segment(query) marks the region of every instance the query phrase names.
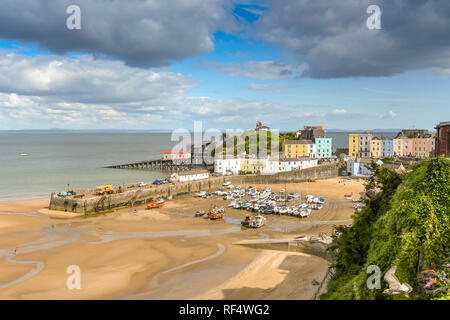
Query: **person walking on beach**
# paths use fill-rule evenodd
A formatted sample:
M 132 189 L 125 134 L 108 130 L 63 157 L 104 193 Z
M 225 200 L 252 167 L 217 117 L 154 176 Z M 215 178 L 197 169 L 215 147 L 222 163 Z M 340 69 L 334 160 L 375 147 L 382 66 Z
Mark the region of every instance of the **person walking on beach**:
M 14 251 L 14 255 L 17 255 L 18 248 L 16 247 Z

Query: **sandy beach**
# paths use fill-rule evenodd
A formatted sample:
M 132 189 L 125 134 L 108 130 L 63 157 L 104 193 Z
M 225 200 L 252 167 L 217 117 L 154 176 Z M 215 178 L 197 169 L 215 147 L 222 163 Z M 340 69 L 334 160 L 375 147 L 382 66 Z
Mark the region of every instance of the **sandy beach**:
M 362 181 L 345 180 L 345 186 L 338 178 L 306 183 L 269 185 L 275 192 L 284 187 L 289 192 L 299 192 L 303 194 L 322 195 L 326 200 L 323 210 L 313 211 L 310 217 L 301 219 L 295 217 L 266 215 L 267 224 L 259 229 L 242 229 L 239 222 L 245 215 L 246 211 L 227 209 L 225 220 L 213 221 L 192 216 L 198 210 L 208 210 L 214 204 L 225 206 L 228 202 L 220 199 L 200 199 L 188 194 L 167 202 L 163 208 L 147 210 L 143 207 L 125 208 L 87 218 L 48 210 L 48 200 L 0 203 L 0 299 L 311 299 L 318 288 L 312 282 L 322 280 L 327 270 L 328 262 L 318 257 L 300 253 L 255 249 L 232 244 L 238 240 L 268 238 L 286 238 L 302 235 L 317 235 L 323 232 L 330 234 L 334 225 L 350 224 L 353 211 L 351 201 L 344 199 L 342 195 L 352 193 L 356 199 L 364 189 Z M 66 285 L 68 277 L 67 266 L 78 265 L 81 271 L 81 289 L 69 290 Z

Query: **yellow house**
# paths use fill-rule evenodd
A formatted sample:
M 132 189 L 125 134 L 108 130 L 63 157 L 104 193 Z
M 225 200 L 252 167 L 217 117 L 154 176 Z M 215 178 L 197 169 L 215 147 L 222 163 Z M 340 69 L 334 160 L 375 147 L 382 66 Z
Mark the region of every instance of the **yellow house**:
M 381 158 L 382 154 L 382 140 L 377 138 L 374 138 L 370 140 L 370 153 L 372 158 Z
M 286 140 L 283 145 L 284 147 L 284 157 L 287 158 L 291 159 L 303 157 L 309 157 L 310 153 L 310 150 L 312 150 L 313 142 L 310 140 Z
M 359 151 L 359 134 L 349 134 L 349 156 L 353 157 L 354 159 Z
M 247 172 L 256 173 L 260 173 L 266 171 L 267 161 L 266 159 L 250 158 L 245 158 L 241 160 L 240 171 Z

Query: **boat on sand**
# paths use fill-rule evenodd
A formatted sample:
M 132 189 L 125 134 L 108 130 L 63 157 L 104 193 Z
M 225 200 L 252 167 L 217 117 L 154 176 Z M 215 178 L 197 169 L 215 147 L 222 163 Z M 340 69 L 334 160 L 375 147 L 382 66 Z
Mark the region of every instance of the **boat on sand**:
M 163 199 L 161 199 L 157 201 L 149 204 L 147 205 L 147 209 L 159 208 L 164 206 L 165 203 Z
M 248 226 L 251 228 L 258 228 L 262 227 L 265 223 L 266 222 L 266 218 L 260 215 L 259 215 L 252 217 L 251 221 L 250 221 Z
M 225 209 L 223 208 L 219 208 L 215 207 L 209 211 L 207 215 L 209 219 L 213 220 L 218 219 L 222 219 L 225 214 Z

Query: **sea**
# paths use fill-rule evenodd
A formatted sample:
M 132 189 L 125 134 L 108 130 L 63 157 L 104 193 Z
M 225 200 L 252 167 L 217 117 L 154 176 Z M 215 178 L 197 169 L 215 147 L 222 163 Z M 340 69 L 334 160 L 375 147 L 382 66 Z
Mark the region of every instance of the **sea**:
M 179 141 L 171 141 L 171 133 L 107 133 L 63 132 L 0 132 L 0 202 L 39 199 L 49 199 L 51 192 L 94 187 L 98 185 L 144 182 L 150 182 L 170 176 L 170 171 L 161 171 L 115 169 L 103 168 L 109 165 L 160 159 L 163 151 L 172 149 Z M 326 135 L 333 138 L 333 149 L 348 147 L 348 132 L 331 132 Z M 377 133 L 377 135 L 392 135 L 392 133 Z M 19 156 L 26 152 L 29 156 Z

